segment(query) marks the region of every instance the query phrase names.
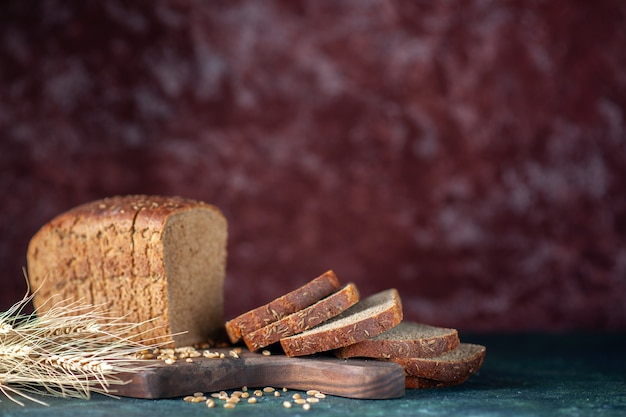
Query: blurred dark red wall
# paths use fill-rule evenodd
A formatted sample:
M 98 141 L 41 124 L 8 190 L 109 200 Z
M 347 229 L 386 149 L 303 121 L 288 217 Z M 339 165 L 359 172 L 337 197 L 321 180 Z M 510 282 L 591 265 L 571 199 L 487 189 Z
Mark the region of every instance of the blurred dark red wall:
M 46 221 L 77 204 L 115 194 L 140 193 L 189 196 L 218 205 L 229 220 L 230 233 L 226 296 L 228 317 L 265 302 L 333 268 L 343 282 L 354 281 L 365 295 L 394 286 L 401 292 L 406 318 L 471 330 L 626 329 L 626 3 L 621 1 L 319 1 L 59 1 L 5 0 L 0 3 L 0 225 L 1 308 L 20 299 L 26 288 L 22 272 L 28 240 Z

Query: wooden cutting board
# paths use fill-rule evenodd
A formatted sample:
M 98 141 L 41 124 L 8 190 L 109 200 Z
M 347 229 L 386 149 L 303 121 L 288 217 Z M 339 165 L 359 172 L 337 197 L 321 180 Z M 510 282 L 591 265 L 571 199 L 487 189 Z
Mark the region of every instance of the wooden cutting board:
M 296 357 L 290 358 L 282 354 L 267 356 L 247 351 L 242 352 L 239 359 L 228 356 L 229 349 L 215 349 L 226 354 L 225 359 L 194 358 L 192 363 L 180 360 L 168 365 L 161 361 L 149 361 L 152 366 L 135 374 L 123 375 L 124 379 L 129 381 L 126 385 L 116 386 L 114 394 L 121 396 L 152 399 L 184 396 L 199 392 L 209 393 L 232 389 L 239 389 L 244 386 L 253 387 L 271 387 L 304 390 L 315 389 L 326 394 L 359 399 L 380 399 L 397 398 L 403 396 L 405 391 L 405 376 L 402 367 L 396 363 L 359 359 L 340 359 L 329 356 Z

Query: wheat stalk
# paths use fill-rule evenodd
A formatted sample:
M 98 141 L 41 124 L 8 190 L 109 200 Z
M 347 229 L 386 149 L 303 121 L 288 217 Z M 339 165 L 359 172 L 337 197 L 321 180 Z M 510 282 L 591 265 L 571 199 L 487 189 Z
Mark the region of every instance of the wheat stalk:
M 162 343 L 145 343 L 136 329 L 147 323 L 128 323 L 121 317 L 111 317 L 103 307 L 86 304 L 62 302 L 53 305 L 46 311 L 41 313 L 23 314 L 24 310 L 34 295 L 26 295 L 23 299 L 4 312 L 0 313 L 0 392 L 9 399 L 23 406 L 22 398 L 45 405 L 44 401 L 36 398 L 32 394 L 77 398 L 90 398 L 91 393 L 96 392 L 111 395 L 111 386 L 127 382 L 120 379 L 120 374 L 139 371 L 147 366 L 137 362 L 136 355 L 146 350 L 165 345 L 169 340 Z

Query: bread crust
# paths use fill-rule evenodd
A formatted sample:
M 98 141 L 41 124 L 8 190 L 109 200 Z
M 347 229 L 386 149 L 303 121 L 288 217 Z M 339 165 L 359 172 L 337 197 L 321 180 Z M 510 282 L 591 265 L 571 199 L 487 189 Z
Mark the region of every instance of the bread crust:
M 340 348 L 334 351 L 335 355 L 340 358 L 361 357 L 387 359 L 394 358 L 431 357 L 435 357 L 454 349 L 460 344 L 457 329 L 444 328 L 409 322 L 404 322 L 388 331 L 376 337 L 370 338 L 354 344 Z M 430 336 L 419 337 L 417 329 L 415 339 L 407 339 L 398 337 L 394 333 L 401 328 L 407 328 L 407 333 L 413 328 L 425 328 L 431 330 L 438 330 L 441 334 Z
M 358 318 L 348 323 L 331 327 L 326 330 L 313 332 L 316 328 L 299 334 L 281 339 L 280 343 L 287 356 L 300 356 L 333 350 L 345 346 L 356 343 L 384 332 L 399 324 L 403 318 L 402 302 L 396 289 L 390 289 L 367 298 L 377 297 L 383 295 L 390 300 L 384 309 L 368 316 Z M 352 316 L 353 309 L 357 308 L 357 304 L 334 319 L 338 319 Z M 326 326 L 332 320 L 321 324 Z
M 269 324 L 281 319 L 290 314 L 294 313 L 307 307 L 334 292 L 340 287 L 340 283 L 334 272 L 335 271 L 329 270 L 306 284 L 284 295 L 279 297 L 264 305 L 244 313 L 230 320 L 225 323 L 225 328 L 229 338 L 232 343 L 237 343 L 244 335 L 262 328 Z
M 357 288 L 354 283 L 350 283 L 335 292 L 312 305 L 285 317 L 260 329 L 247 334 L 242 337 L 249 350 L 254 351 L 280 341 L 281 338 L 300 333 L 313 327 L 329 319 L 338 315 L 358 302 L 359 298 L 359 293 Z
M 486 348 L 481 345 L 462 343 L 458 348 L 438 357 L 432 358 L 392 358 L 390 360 L 399 364 L 403 367 L 407 376 L 412 376 L 446 382 L 463 380 L 476 373 L 483 364 L 486 352 Z

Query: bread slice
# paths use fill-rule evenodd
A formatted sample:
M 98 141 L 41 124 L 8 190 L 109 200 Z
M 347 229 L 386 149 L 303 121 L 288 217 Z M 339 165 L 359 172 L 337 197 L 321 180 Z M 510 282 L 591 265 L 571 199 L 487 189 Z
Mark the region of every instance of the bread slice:
M 240 315 L 226 322 L 225 326 L 228 336 L 232 343 L 238 342 L 244 335 L 257 330 L 300 310 L 307 307 L 334 292 L 340 287 L 340 283 L 334 272 L 330 270 L 304 285 L 262 306 L 256 308 Z
M 359 301 L 359 293 L 356 287 L 353 283 L 349 283 L 339 290 L 312 305 L 272 323 L 260 329 L 244 335 L 243 339 L 249 350 L 254 351 L 277 342 L 282 338 L 303 332 L 331 318 L 336 316 L 355 304 Z
M 146 338 L 172 336 L 176 345 L 186 345 L 205 341 L 223 333 L 223 288 L 227 250 L 227 221 L 216 207 L 202 202 L 178 197 L 133 195 L 106 198 L 81 205 L 58 216 L 42 227 L 31 239 L 27 253 L 28 275 L 31 287 L 35 291 L 34 306 L 41 311 L 47 310 L 55 301 L 70 302 L 76 301 L 103 306 L 113 315 L 125 317 L 127 321 L 139 323 L 155 319 L 137 328 Z
M 389 289 L 373 295 L 359 302 L 341 314 L 311 329 L 296 335 L 280 339 L 281 346 L 287 356 L 300 356 L 333 350 L 345 346 L 356 343 L 384 332 L 392 328 L 400 323 L 403 315 L 401 299 L 396 289 Z
M 466 379 L 477 371 L 483 364 L 486 352 L 486 348 L 481 345 L 465 343 L 461 343 L 459 347 L 438 357 L 430 358 L 392 358 L 391 361 L 398 363 L 403 367 L 407 376 L 412 376 L 439 381 L 455 382 Z
M 470 377 L 452 381 L 438 381 L 430 379 L 413 376 L 405 376 L 405 388 L 410 389 L 421 389 L 442 388 L 454 386 L 459 385 L 466 381 Z
M 334 352 L 337 357 L 344 358 L 356 357 L 379 358 L 403 358 L 420 357 L 424 358 L 438 356 L 458 347 L 459 343 L 458 333 L 456 329 L 438 327 L 416 322 L 403 321 L 397 326 L 379 335 L 351 345 L 338 349 Z

